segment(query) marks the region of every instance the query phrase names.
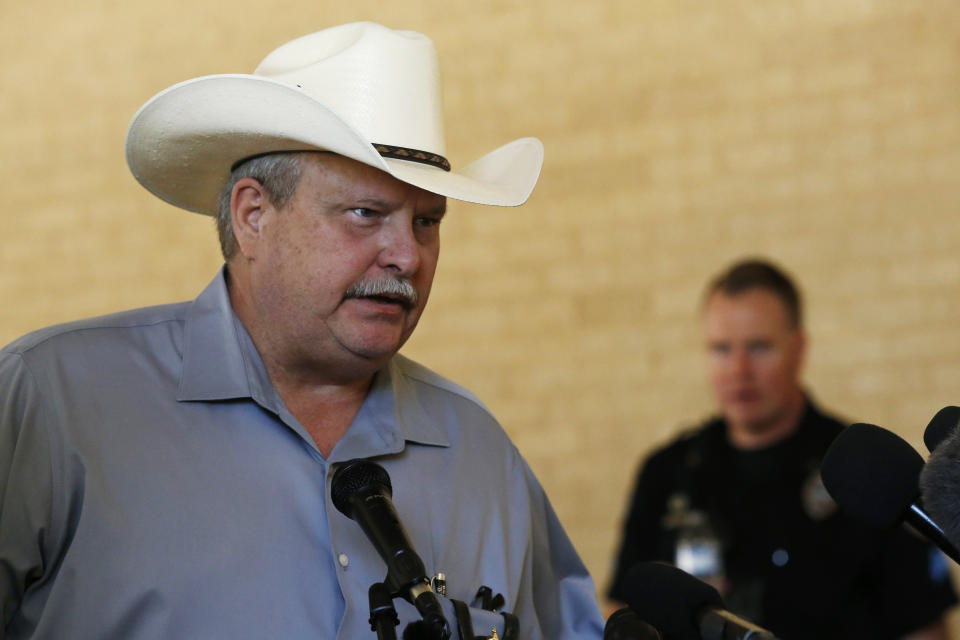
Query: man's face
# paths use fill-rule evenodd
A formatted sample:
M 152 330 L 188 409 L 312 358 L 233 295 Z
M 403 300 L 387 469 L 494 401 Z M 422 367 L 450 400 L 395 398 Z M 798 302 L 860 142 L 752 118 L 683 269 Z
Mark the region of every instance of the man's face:
M 321 370 L 367 363 L 379 366 L 395 353 L 411 335 L 427 302 L 439 256 L 439 225 L 445 211 L 445 198 L 402 182 L 377 169 L 332 153 L 303 154 L 303 172 L 296 193 L 280 211 L 265 203 L 257 224 L 255 239 L 243 252 L 249 260 L 250 296 L 271 354 L 277 354 L 285 366 Z M 352 288 L 379 281 L 409 282 L 417 301 L 396 292 L 374 295 L 350 294 Z
M 709 357 L 710 378 L 720 408 L 731 428 L 747 433 L 761 433 L 774 426 L 800 394 L 799 378 L 803 357 L 805 340 L 801 330 L 791 326 L 784 303 L 773 293 L 763 288 L 753 288 L 732 296 L 717 291 L 708 298 L 705 314 L 705 331 Z

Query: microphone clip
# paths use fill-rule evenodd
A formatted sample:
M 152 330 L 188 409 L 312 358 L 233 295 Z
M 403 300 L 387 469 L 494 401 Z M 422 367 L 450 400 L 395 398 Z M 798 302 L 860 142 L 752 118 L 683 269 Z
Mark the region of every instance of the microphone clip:
M 369 622 L 371 626 L 371 630 L 376 632 L 378 640 L 396 640 L 397 636 L 395 629 L 399 624 L 399 618 L 393 603 L 393 598 L 385 583 L 375 583 L 370 586 L 368 593 L 370 612 Z

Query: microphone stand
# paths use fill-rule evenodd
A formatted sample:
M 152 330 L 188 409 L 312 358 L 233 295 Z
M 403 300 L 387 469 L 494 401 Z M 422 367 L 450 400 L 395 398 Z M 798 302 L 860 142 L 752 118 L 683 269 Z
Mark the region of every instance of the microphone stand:
M 389 590 L 384 583 L 376 583 L 370 586 L 368 594 L 370 609 L 370 616 L 369 621 L 372 630 L 376 632 L 378 640 L 397 640 L 396 628 L 399 624 L 399 619 Z
M 923 536 L 931 540 L 941 551 L 955 562 L 960 564 L 960 553 L 947 538 L 941 527 L 928 516 L 917 504 L 913 503 L 909 507 L 905 513 L 904 519 L 912 528 Z

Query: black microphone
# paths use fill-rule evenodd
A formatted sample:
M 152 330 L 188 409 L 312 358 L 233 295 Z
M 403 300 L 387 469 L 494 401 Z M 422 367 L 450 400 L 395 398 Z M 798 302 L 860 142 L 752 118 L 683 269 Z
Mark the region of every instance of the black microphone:
M 402 525 L 392 502 L 392 488 L 389 476 L 381 466 L 368 460 L 358 459 L 339 465 L 332 478 L 331 493 L 333 504 L 343 514 L 357 522 L 387 565 L 388 572 L 385 582 L 394 597 L 402 597 L 416 607 L 427 626 L 431 638 L 445 640 L 450 637 L 450 630 L 437 597 L 430 585 L 423 562 L 414 549 Z
M 868 525 L 877 528 L 888 528 L 904 520 L 956 562 L 960 563 L 960 554 L 938 525 L 917 502 L 920 496 L 920 476 L 925 464 L 919 453 L 901 437 L 878 426 L 860 423 L 845 428 L 834 440 L 824 457 L 821 468 L 821 476 L 825 487 L 843 512 Z
M 960 431 L 955 429 L 934 448 L 920 476 L 920 486 L 923 503 L 933 518 L 942 525 L 945 537 L 956 547 L 960 545 Z
M 604 627 L 603 640 L 662 640 L 660 633 L 652 626 L 641 619 L 639 615 L 628 607 L 624 607 L 613 613 L 608 619 Z
M 632 567 L 626 574 L 624 584 L 630 608 L 641 618 L 661 631 L 667 638 L 681 640 L 777 640 L 772 633 L 726 610 L 723 601 L 715 588 L 674 566 L 655 562 L 642 562 Z
M 960 426 L 960 407 L 954 406 L 947 406 L 940 410 L 931 420 L 924 433 L 924 442 L 929 452 L 933 452 L 938 446 L 942 442 Z

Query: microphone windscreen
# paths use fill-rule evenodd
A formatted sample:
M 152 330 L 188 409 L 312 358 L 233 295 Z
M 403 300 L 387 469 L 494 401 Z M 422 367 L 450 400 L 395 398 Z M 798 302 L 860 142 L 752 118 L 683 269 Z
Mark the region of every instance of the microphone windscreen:
M 724 608 L 723 601 L 715 588 L 672 565 L 654 562 L 642 562 L 632 567 L 625 576 L 624 591 L 626 603 L 639 617 L 655 627 L 666 637 L 681 640 L 701 640 L 697 615 L 704 607 Z
M 655 628 L 640 618 L 640 616 L 628 607 L 624 607 L 613 613 L 609 618 L 604 628 L 603 640 L 661 640 L 661 635 Z
M 860 423 L 845 428 L 834 440 L 823 459 L 821 474 L 824 485 L 843 512 L 869 525 L 880 528 L 890 527 L 900 520 L 919 494 L 919 477 L 924 464 L 922 457 L 901 437 L 878 426 Z
M 920 485 L 924 507 L 937 524 L 943 529 L 944 535 L 954 547 L 960 547 L 960 432 L 954 431 L 939 444 L 930 456 L 920 476 Z
M 388 497 L 392 497 L 392 486 L 388 473 L 379 464 L 363 459 L 355 459 L 339 465 L 335 472 L 331 484 L 331 497 L 335 507 L 342 513 L 352 518 L 352 507 L 350 503 L 351 498 L 359 491 L 369 488 L 377 488 Z
M 960 426 L 960 407 L 954 406 L 947 406 L 940 410 L 930 421 L 924 433 L 924 442 L 929 452 L 933 452 L 938 446 L 943 441 Z
M 402 634 L 402 640 L 430 640 L 426 624 L 421 620 L 417 620 L 407 625 Z

